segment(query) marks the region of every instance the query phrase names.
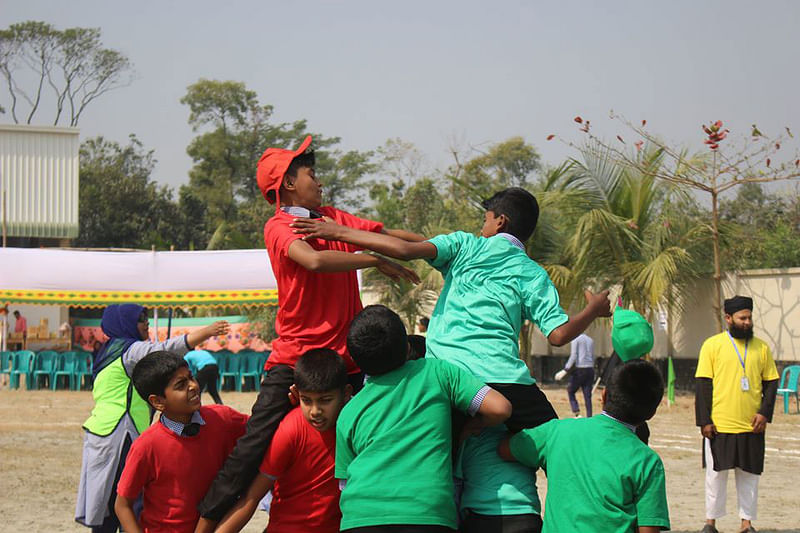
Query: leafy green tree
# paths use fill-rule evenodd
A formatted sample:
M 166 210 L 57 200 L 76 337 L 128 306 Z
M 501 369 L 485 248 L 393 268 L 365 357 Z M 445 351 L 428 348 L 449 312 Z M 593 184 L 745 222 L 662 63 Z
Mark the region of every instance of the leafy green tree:
M 735 198 L 720 201 L 720 218 L 722 223 L 726 224 L 732 234 L 723 250 L 723 262 L 735 269 L 786 268 L 800 266 L 800 202 L 797 194 L 777 193 L 767 193 L 759 183 L 748 183 L 738 188 Z
M 133 79 L 133 70 L 130 60 L 121 52 L 103 47 L 100 28 L 71 28 L 60 30 L 45 22 L 27 21 L 10 25 L 7 29 L 0 31 L 0 73 L 4 77 L 9 101 L 10 114 L 15 123 L 30 124 L 43 105 L 53 109 L 54 115 L 53 125 L 58 125 L 62 117 L 68 117 L 70 126 L 76 126 L 82 114 L 89 104 L 107 92 L 130 84 Z M 20 108 L 27 103 L 27 112 Z M 1 105 L 0 112 L 5 112 Z
M 186 150 L 194 162 L 185 193 L 205 205 L 205 231 L 208 241 L 197 244 L 227 247 L 259 246 L 262 239 L 261 231 L 264 223 L 274 211 L 263 199 L 258 188 L 256 175 L 258 160 L 267 147 L 294 147 L 309 133 L 304 119 L 288 123 L 276 123 L 272 120 L 273 106 L 260 104 L 256 93 L 240 82 L 201 79 L 187 88 L 187 93 L 180 101 L 190 109 L 189 123 L 198 134 Z M 356 151 L 343 152 L 335 148 L 339 138 L 313 134 L 318 174 L 322 183 L 326 202 L 346 208 L 359 205 L 364 193 L 360 187 L 360 179 L 371 170 L 370 154 Z
M 155 162 L 153 152 L 146 150 L 137 138 L 131 134 L 128 144 L 123 146 L 115 142 L 99 137 L 89 139 L 83 142 L 80 149 L 79 235 L 75 242 L 77 246 L 96 247 L 148 248 L 154 245 L 160 248 L 167 248 L 172 244 L 176 244 L 173 238 L 179 235 L 184 224 L 178 205 L 173 201 L 171 192 L 167 187 L 159 186 L 150 178 Z

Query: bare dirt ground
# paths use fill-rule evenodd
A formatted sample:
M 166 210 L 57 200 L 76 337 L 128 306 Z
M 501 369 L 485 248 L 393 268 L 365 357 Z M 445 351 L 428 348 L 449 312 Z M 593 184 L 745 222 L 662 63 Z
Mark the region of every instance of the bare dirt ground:
M 81 425 L 92 408 L 92 400 L 89 392 L 11 391 L 3 388 L 0 392 L 0 532 L 88 531 L 73 522 L 75 495 L 79 477 L 82 442 Z M 698 531 L 702 525 L 704 513 L 703 474 L 700 465 L 700 437 L 694 422 L 692 396 L 679 396 L 676 404 L 669 408 L 663 405 L 651 423 L 651 445 L 661 456 L 665 464 L 671 519 L 674 530 Z M 800 414 L 784 415 L 780 399 L 773 424 L 768 426 L 766 464 L 759 488 L 759 520 L 754 523 L 761 531 L 800 532 Z M 738 531 L 734 482 L 730 475 L 727 506 L 729 514 L 717 523 L 720 530 L 726 532 Z M 223 399 L 235 408 L 248 413 L 256 393 L 223 393 Z M 570 416 L 565 390 L 550 388 L 545 391 L 561 416 Z M 262 531 L 266 521 L 266 514 L 258 512 L 245 531 L 251 532 Z M 539 474 L 540 495 L 544 501 L 546 493 L 546 480 Z M 599 411 L 599 396 L 595 401 L 595 410 Z

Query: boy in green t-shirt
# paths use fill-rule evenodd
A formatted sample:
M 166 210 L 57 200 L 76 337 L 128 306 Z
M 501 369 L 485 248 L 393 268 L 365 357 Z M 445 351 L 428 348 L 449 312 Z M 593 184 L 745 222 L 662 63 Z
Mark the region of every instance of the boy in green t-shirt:
M 461 523 L 459 531 L 463 533 L 540 533 L 542 528 L 541 507 L 536 485 L 536 470 L 515 462 L 504 461 L 497 453 L 498 444 L 508 435 L 505 424 L 485 429 L 480 435 L 471 436 L 462 443 L 455 466 L 455 478 L 461 484 L 460 499 Z
M 337 422 L 335 474 L 343 487 L 340 499 L 342 515 L 341 530 L 352 533 L 403 532 L 427 533 L 456 530 L 457 520 L 452 473 L 451 409 L 455 408 L 475 416 L 475 426 L 490 427 L 502 423 L 511 414 L 511 405 L 504 397 L 466 372 L 444 361 L 425 359 L 407 361 L 407 334 L 402 322 L 396 314 L 384 306 L 373 305 L 367 307 L 353 319 L 347 338 L 348 350 L 359 367 L 369 376 L 362 390 L 342 410 Z
M 590 418 L 554 420 L 533 429 L 527 429 L 503 441 L 499 448 L 500 457 L 534 468 L 544 468 L 548 479 L 548 490 L 545 506 L 543 533 L 583 531 L 602 531 L 606 533 L 653 533 L 670 528 L 663 464 L 658 455 L 639 440 L 634 432 L 635 427 L 653 416 L 663 396 L 664 386 L 660 373 L 650 362 L 634 360 L 616 368 L 603 395 L 603 413 Z
M 409 242 L 389 236 L 357 230 L 336 224 L 330 219 L 296 219 L 291 226 L 305 237 L 344 241 L 388 256 L 405 260 L 424 258 L 442 273 L 445 283 L 430 320 L 426 343 L 426 357 L 449 361 L 501 392 L 513 405 L 513 414 L 506 424 L 512 431 L 536 426 L 558 417 L 547 399 L 536 385 L 525 363 L 519 356 L 519 337 L 523 320 L 530 320 L 536 324 L 552 345 L 561 346 L 572 340 L 587 328 L 596 317 L 611 316 L 607 290 L 597 294 L 586 292 L 587 306 L 571 318 L 561 308 L 557 291 L 545 270 L 528 256 L 523 243 L 531 237 L 538 221 L 539 207 L 534 196 L 522 188 L 509 188 L 494 195 L 483 203 L 486 213 L 480 237 L 463 232 L 441 235 L 424 242 Z

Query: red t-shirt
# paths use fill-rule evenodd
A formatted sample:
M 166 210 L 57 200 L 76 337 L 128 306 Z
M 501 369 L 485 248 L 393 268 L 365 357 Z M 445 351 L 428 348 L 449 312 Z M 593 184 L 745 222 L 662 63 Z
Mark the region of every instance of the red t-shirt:
M 223 405 L 201 406 L 200 413 L 205 422 L 198 434 L 192 437 L 178 436 L 160 422 L 153 425 L 142 433 L 132 444 L 117 489 L 119 495 L 134 500 L 143 491 L 144 507 L 140 517 L 140 524 L 145 532 L 193 532 L 199 518 L 197 507 L 240 436 L 244 434 L 248 416 Z
M 338 533 L 340 524 L 339 493 L 338 482 L 334 477 L 335 444 L 336 438 L 334 427 L 322 433 L 313 428 L 304 417 L 300 408 L 295 408 L 282 421 L 276 432 L 260 467 L 262 473 L 276 479 L 270 511 L 267 533 Z
M 320 348 L 333 349 L 342 356 L 350 373 L 358 372 L 358 368 L 347 353 L 346 338 L 351 321 L 362 308 L 360 299 L 356 272 L 320 273 L 309 271 L 288 257 L 288 246 L 303 235 L 295 234 L 289 224 L 297 217 L 285 213 L 279 209 L 265 224 L 264 237 L 271 264 L 278 287 L 278 298 L 279 308 L 275 325 L 278 338 L 272 342 L 272 351 L 266 365 L 267 370 L 276 364 L 294 365 L 299 356 L 311 349 Z M 381 223 L 362 219 L 332 207 L 322 207 L 317 211 L 340 224 L 365 231 L 379 232 L 384 228 Z M 308 243 L 316 250 L 333 250 L 347 252 L 358 252 L 361 248 L 343 242 L 309 239 Z

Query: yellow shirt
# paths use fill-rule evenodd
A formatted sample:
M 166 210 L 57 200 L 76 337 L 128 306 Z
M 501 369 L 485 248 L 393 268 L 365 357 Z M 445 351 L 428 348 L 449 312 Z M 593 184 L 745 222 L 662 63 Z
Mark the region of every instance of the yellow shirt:
M 713 394 L 711 418 L 718 431 L 722 433 L 744 433 L 752 431 L 752 419 L 760 408 L 762 397 L 762 381 L 777 380 L 779 376 L 769 348 L 762 340 L 754 337 L 747 342 L 747 354 L 745 359 L 745 344 L 743 340 L 730 338 L 727 331 L 711 337 L 706 340 L 701 348 L 695 378 L 709 378 L 713 380 Z M 742 391 L 742 378 L 745 374 L 750 385 L 748 391 Z M 745 360 L 745 367 L 743 370 L 739 357 Z M 735 342 L 740 356 L 737 355 L 733 342 Z

